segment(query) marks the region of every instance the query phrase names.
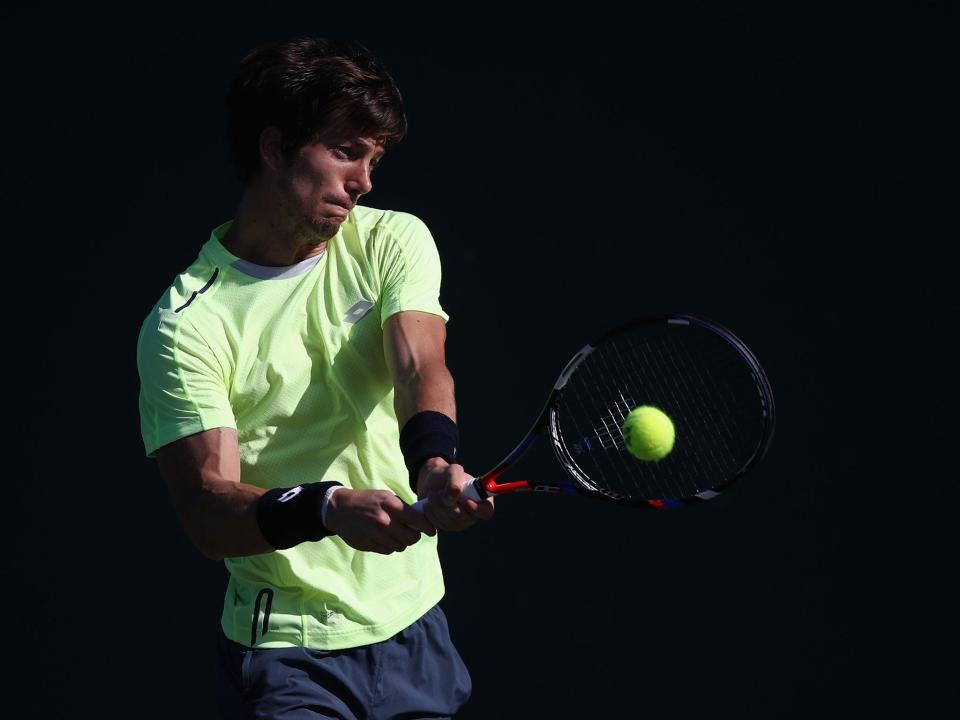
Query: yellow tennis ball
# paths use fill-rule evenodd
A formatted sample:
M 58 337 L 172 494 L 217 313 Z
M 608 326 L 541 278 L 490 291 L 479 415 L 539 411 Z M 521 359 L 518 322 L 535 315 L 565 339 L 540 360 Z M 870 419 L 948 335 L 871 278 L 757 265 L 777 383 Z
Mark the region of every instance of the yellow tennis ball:
M 650 405 L 643 405 L 632 410 L 625 419 L 622 428 L 624 438 L 628 451 L 639 459 L 647 461 L 655 461 L 661 459 L 671 452 L 675 439 L 675 428 L 670 418 L 658 408 Z

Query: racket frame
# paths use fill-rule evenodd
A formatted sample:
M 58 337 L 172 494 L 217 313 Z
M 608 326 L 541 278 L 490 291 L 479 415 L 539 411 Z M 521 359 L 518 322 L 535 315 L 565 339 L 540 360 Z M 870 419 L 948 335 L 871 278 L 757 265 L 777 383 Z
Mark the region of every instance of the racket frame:
M 579 350 L 564 367 L 536 421 L 521 442 L 495 467 L 486 473 L 476 477 L 464 494 L 478 502 L 488 497 L 526 491 L 563 492 L 583 495 L 641 508 L 664 510 L 678 508 L 715 498 L 732 485 L 763 459 L 772 441 L 775 425 L 775 408 L 772 391 L 768 380 L 756 357 L 743 341 L 719 323 L 691 313 L 674 313 L 667 315 L 652 315 L 636 318 L 611 329 Z M 732 346 L 747 364 L 758 387 L 763 416 L 765 420 L 760 442 L 752 455 L 737 472 L 713 486 L 686 498 L 631 499 L 597 488 L 578 465 L 567 447 L 559 428 L 559 403 L 562 391 L 577 367 L 598 347 L 608 339 L 636 326 L 661 323 L 695 325 L 713 333 Z M 557 482 L 549 483 L 518 480 L 501 483 L 498 479 L 507 472 L 541 435 L 548 435 L 556 458 L 573 482 Z

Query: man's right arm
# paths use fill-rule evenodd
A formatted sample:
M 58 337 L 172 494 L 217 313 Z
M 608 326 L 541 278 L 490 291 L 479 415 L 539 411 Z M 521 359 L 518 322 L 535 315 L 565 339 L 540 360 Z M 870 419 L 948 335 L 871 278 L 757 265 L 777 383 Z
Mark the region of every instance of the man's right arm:
M 174 508 L 187 535 L 205 556 L 213 560 L 273 552 L 274 548 L 265 538 L 258 523 L 257 508 L 265 489 L 240 482 L 239 446 L 235 428 L 219 427 L 182 438 L 158 449 L 156 455 L 160 471 L 167 485 Z M 343 488 L 332 495 L 326 517 L 328 529 L 356 549 L 384 554 L 401 551 L 419 540 L 421 532 L 434 536 L 437 530 L 423 515 L 401 501 L 394 493 L 384 490 L 352 490 Z M 316 522 L 321 524 L 320 507 L 316 507 Z
M 212 559 L 268 553 L 274 550 L 260 532 L 256 514 L 257 501 L 266 491 L 262 488 L 240 482 L 240 457 L 236 430 L 228 427 L 218 427 L 182 438 L 157 449 L 156 456 L 160 472 L 165 481 L 176 513 L 186 534 L 205 556 Z

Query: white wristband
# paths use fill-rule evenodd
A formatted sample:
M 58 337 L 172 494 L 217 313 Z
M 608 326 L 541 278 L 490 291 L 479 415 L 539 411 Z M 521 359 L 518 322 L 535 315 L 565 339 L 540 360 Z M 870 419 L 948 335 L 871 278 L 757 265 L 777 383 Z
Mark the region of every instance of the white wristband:
M 338 490 L 344 488 L 340 484 L 329 488 L 324 495 L 321 506 L 321 521 L 326 528 L 326 518 L 329 501 L 332 495 Z

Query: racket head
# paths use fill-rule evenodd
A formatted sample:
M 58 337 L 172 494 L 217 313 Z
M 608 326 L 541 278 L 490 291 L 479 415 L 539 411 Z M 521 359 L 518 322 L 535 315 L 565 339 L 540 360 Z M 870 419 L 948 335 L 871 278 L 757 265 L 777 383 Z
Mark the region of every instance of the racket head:
M 557 457 L 579 492 L 621 504 L 660 509 L 682 507 L 716 497 L 757 465 L 771 445 L 775 427 L 775 405 L 769 381 L 754 353 L 735 334 L 715 321 L 691 313 L 639 317 L 605 333 L 580 350 L 561 373 L 540 419 Z M 676 438 L 672 451 L 660 461 L 643 461 L 633 456 L 625 447 L 621 425 L 631 409 L 641 405 L 653 405 L 664 411 L 675 424 Z

